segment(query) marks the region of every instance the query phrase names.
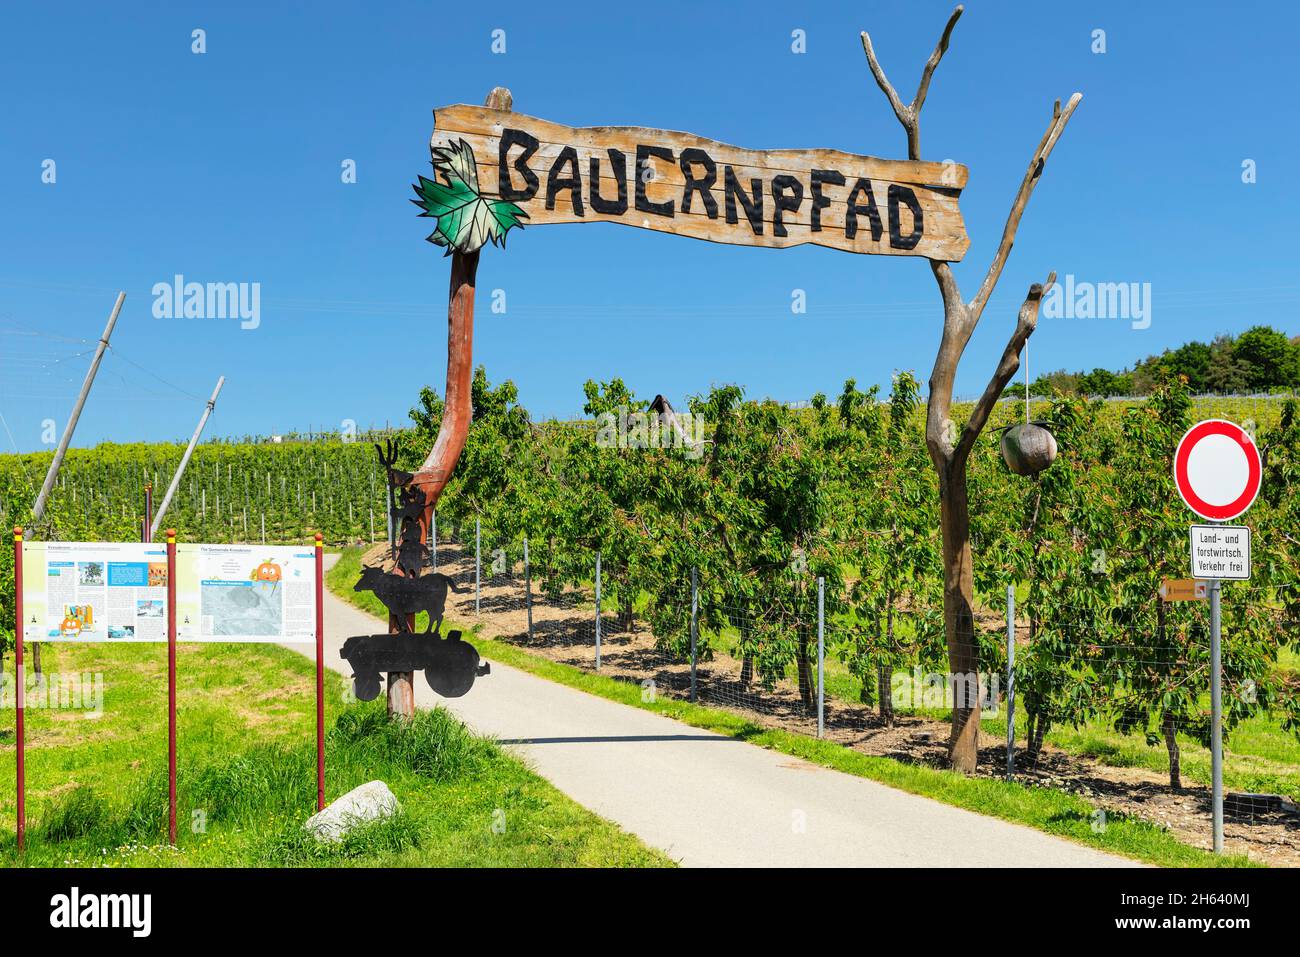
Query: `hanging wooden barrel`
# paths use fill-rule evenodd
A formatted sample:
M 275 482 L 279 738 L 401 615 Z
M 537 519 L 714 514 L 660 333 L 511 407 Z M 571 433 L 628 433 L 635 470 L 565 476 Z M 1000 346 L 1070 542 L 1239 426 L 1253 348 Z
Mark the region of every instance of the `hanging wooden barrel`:
M 1006 430 L 1001 441 L 1001 453 L 1009 469 L 1017 475 L 1026 476 L 1036 475 L 1052 464 L 1056 457 L 1058 449 L 1055 437 L 1048 429 L 1036 423 L 1023 423 Z

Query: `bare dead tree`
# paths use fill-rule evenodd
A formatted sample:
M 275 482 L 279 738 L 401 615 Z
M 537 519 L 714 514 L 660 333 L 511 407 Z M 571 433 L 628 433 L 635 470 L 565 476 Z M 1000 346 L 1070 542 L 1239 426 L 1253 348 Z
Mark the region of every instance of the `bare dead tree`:
M 973 596 L 967 470 L 969 456 L 998 398 L 1019 367 L 1020 351 L 1036 327 L 1042 297 L 1054 282 L 1055 272 L 1049 275 L 1045 284 L 1033 284 L 1019 312 L 1017 322 L 996 369 L 962 429 L 958 430 L 951 418 L 952 394 L 959 362 L 1008 259 L 1022 215 L 1052 151 L 1083 95 L 1074 92 L 1063 110 L 1059 100 L 1055 102 L 1050 123 L 1034 153 L 1011 206 L 998 248 L 973 299 L 964 301 L 949 261 L 928 260 L 943 301 L 944 319 L 941 339 L 929 383 L 926 429 L 927 448 L 938 478 L 941 512 L 945 629 L 954 696 L 949 756 L 952 768 L 968 773 L 975 771 L 978 751 L 979 709 L 977 648 L 974 635 Z M 952 32 L 964 9 L 959 5 L 954 9 L 935 48 L 924 67 L 915 98 L 906 106 L 880 66 L 866 31 L 860 36 L 872 74 L 906 133 L 909 159 L 920 160 L 920 114 L 934 73 L 948 47 Z

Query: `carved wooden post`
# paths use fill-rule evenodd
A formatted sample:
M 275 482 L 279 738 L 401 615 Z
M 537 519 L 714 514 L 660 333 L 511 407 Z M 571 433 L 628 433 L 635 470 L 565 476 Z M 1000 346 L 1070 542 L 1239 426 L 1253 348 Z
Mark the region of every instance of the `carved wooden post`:
M 448 307 L 448 363 L 443 418 L 432 450 L 420 469 L 411 477 L 411 485 L 425 493 L 425 506 L 420 521 L 420 541 L 423 554 L 427 554 L 434 509 L 464 447 L 472 414 L 471 395 L 473 368 L 473 326 L 475 282 L 480 253 L 477 249 L 469 253 L 452 251 Z M 414 675 L 408 671 L 388 674 L 388 713 L 409 720 L 414 714 Z M 512 104 L 511 93 L 502 86 L 492 89 L 485 102 L 487 108 L 509 110 Z M 389 632 L 414 631 L 414 615 L 404 624 L 398 615 L 389 614 Z

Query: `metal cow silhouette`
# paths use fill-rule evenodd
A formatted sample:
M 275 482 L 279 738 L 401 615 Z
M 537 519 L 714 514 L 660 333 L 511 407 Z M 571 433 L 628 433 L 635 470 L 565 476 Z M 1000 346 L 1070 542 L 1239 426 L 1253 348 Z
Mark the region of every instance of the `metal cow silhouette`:
M 436 572 L 416 577 L 409 577 L 388 572 L 373 566 L 363 566 L 361 575 L 353 591 L 371 590 L 392 614 L 397 617 L 402 631 L 410 632 L 407 616 L 423 611 L 429 614 L 429 625 L 425 633 L 440 633 L 448 589 L 457 593 L 463 592 L 448 575 Z

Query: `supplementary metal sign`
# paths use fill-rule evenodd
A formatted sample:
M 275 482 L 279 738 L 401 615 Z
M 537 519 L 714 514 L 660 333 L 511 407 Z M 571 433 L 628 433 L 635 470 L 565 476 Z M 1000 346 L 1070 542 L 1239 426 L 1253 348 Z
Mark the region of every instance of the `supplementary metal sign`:
M 509 111 L 464 105 L 437 108 L 430 148 L 455 159 L 453 172 L 472 174 L 460 158 L 462 141 L 473 151 L 476 195 L 509 201 L 526 213 L 525 225 L 582 222 L 613 222 L 723 243 L 776 247 L 815 244 L 857 253 L 918 256 L 951 261 L 961 260 L 969 244 L 957 200 L 969 171 L 960 164 L 881 159 L 828 149 L 750 151 L 686 133 L 636 127 L 574 128 Z
M 1166 602 L 1200 600 L 1208 598 L 1208 583 L 1202 580 L 1194 579 L 1164 579 L 1161 584 L 1159 591 L 1161 599 Z
M 1215 521 L 1229 521 L 1241 515 L 1250 508 L 1259 492 L 1262 476 L 1262 463 L 1258 449 L 1249 433 L 1236 424 L 1226 420 L 1212 419 L 1199 422 L 1185 433 L 1176 450 L 1174 462 L 1174 480 L 1180 495 L 1191 510 L 1203 518 Z
M 1195 578 L 1244 580 L 1251 578 L 1251 530 L 1245 526 L 1211 525 L 1192 525 L 1190 532 L 1191 572 Z

